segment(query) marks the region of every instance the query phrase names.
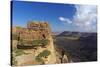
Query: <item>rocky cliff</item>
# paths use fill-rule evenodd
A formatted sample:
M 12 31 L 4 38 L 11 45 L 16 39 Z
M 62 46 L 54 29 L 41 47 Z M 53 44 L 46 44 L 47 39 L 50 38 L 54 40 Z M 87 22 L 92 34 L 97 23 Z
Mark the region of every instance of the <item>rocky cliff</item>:
M 26 65 L 41 64 L 55 64 L 56 62 L 56 58 L 57 60 L 54 47 L 53 40 L 51 35 L 51 31 L 49 26 L 47 22 L 28 22 L 27 25 L 28 26 L 23 28 L 18 26 L 17 27 L 13 27 L 12 32 L 12 58 L 11 56 L 12 60 L 12 65 Z

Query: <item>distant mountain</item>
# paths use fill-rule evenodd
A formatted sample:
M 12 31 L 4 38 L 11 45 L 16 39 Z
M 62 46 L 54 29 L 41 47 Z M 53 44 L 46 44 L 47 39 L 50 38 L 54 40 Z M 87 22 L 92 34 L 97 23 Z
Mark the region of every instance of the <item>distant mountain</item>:
M 68 58 L 72 60 L 74 62 L 80 62 L 93 61 L 97 61 L 97 33 L 82 32 L 75 32 L 65 31 L 61 33 L 55 37 L 54 44 L 60 49 L 66 50 L 64 51 L 67 52 L 69 54 Z M 76 38 L 79 38 L 77 39 L 72 39 L 75 38 L 76 35 Z
M 52 35 L 58 35 L 62 32 L 52 32 Z
M 56 36 L 74 36 L 72 37 L 76 36 L 77 38 L 77 36 L 82 37 L 95 36 L 97 35 L 97 33 L 93 33 L 92 31 L 92 33 L 88 32 L 75 32 L 65 31 L 61 33 Z

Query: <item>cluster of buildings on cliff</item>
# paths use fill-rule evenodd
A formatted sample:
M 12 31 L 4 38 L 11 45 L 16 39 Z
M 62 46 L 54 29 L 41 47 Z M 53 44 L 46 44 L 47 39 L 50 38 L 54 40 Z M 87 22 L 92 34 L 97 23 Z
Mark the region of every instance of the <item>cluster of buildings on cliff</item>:
M 13 27 L 12 31 L 13 33 L 11 34 L 15 34 L 19 35 L 20 39 L 25 40 L 29 40 L 42 39 L 48 39 L 50 34 L 50 28 L 47 22 L 28 22 L 26 27 L 22 28 L 24 27 L 18 27 L 20 26 Z

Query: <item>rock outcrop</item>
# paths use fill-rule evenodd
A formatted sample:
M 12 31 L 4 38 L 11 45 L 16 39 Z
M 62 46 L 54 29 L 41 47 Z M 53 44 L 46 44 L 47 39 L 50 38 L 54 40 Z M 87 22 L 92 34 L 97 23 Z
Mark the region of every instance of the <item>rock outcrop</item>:
M 27 25 L 27 27 L 20 27 L 16 26 L 18 27 L 13 27 L 12 32 L 12 47 L 13 45 L 12 50 L 13 48 L 12 53 L 12 65 L 18 65 L 16 66 L 23 65 L 31 65 L 36 64 L 34 65 L 39 64 L 55 64 L 56 62 L 56 56 L 54 47 L 53 40 L 51 35 L 51 31 L 49 26 L 47 22 L 28 22 Z M 27 49 L 23 47 L 27 47 L 30 46 L 35 48 L 27 48 Z M 22 46 L 24 49 L 21 49 Z

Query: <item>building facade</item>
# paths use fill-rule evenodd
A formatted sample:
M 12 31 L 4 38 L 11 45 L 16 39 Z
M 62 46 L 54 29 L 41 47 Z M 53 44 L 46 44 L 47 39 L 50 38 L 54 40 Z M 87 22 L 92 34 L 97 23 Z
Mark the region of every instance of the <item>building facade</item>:
M 47 22 L 29 22 L 28 21 L 27 26 L 26 28 L 18 27 L 13 28 L 13 33 L 19 34 L 17 35 L 19 36 L 21 40 L 30 40 L 43 39 L 48 39 L 48 38 L 50 35 L 50 28 Z

